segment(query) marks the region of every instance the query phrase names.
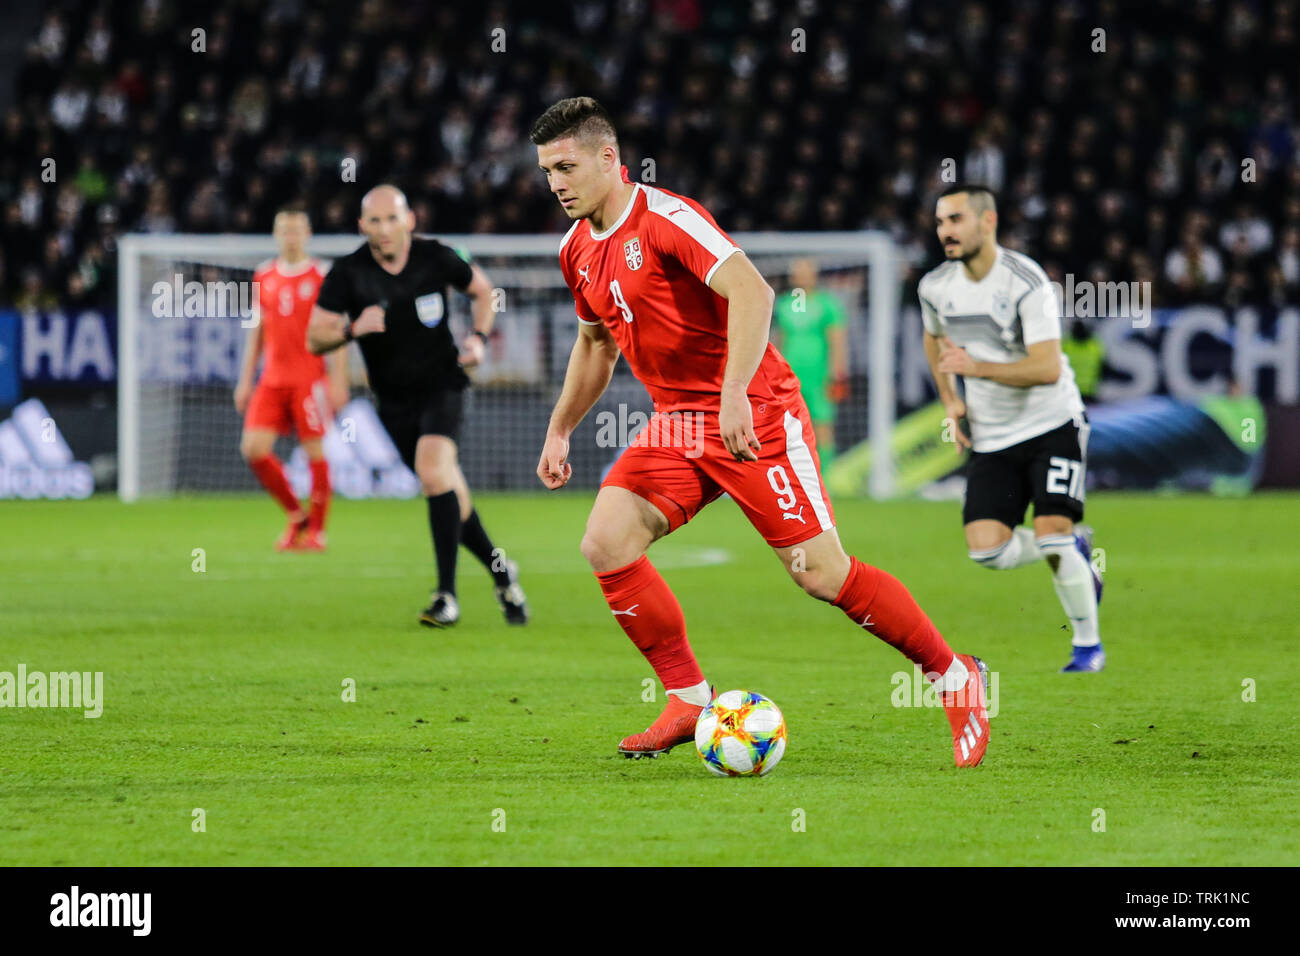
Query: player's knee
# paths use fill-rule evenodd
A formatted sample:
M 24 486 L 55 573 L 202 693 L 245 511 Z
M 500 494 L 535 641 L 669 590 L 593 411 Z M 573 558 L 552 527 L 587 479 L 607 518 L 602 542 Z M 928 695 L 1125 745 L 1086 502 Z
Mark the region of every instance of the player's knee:
M 616 548 L 610 546 L 614 543 L 610 541 L 605 536 L 588 528 L 585 533 L 580 544 L 580 551 L 593 569 L 599 572 L 617 567 L 615 554 Z
M 971 548 L 968 553 L 971 560 L 983 567 L 993 570 L 1005 570 L 1014 566 L 1009 559 L 1009 555 L 1011 539 L 1009 538 L 993 548 L 977 549 Z
M 426 497 L 435 497 L 454 490 L 454 484 L 445 478 L 436 474 L 420 474 L 420 479 L 422 495 Z
M 431 464 L 417 466 L 417 475 L 420 481 L 422 493 L 425 497 L 432 497 L 456 490 L 457 482 L 456 468 L 438 464 Z
M 837 554 L 818 554 L 815 563 L 797 547 L 788 561 L 787 568 L 793 581 L 812 597 L 825 602 L 833 602 L 842 589 L 850 571 L 850 558 L 841 551 Z
M 455 472 L 444 468 L 420 468 L 420 489 L 425 498 L 431 498 L 438 494 L 443 494 L 456 491 L 456 477 Z
M 584 534 L 580 547 L 581 552 L 595 572 L 604 572 L 618 569 L 635 561 L 640 555 L 628 537 L 612 533 L 605 529 L 588 527 Z
M 265 457 L 270 451 L 270 447 L 256 436 L 243 435 L 240 442 L 240 453 L 244 460 L 250 463 Z
M 843 575 L 837 575 L 824 567 L 818 569 L 792 573 L 796 583 L 810 596 L 827 603 L 834 601 L 843 585 Z

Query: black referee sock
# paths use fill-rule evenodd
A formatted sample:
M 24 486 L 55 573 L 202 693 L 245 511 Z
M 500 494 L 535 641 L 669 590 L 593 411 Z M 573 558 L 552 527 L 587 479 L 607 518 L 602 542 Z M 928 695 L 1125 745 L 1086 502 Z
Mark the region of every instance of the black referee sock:
M 438 574 L 438 590 L 456 594 L 456 562 L 461 533 L 460 508 L 456 492 L 452 490 L 439 495 L 427 497 L 429 520 Z
M 475 555 L 491 573 L 497 586 L 505 587 L 509 585 L 509 574 L 505 569 L 503 553 L 499 571 L 493 568 L 496 558 L 494 545 L 483 527 L 475 508 L 461 525 L 461 543 Z

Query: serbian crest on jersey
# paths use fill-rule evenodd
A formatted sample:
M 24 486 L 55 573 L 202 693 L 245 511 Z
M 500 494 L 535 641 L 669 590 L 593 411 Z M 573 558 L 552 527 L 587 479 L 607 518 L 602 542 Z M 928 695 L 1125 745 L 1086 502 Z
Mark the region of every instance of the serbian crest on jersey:
M 643 264 L 643 257 L 638 236 L 633 238 L 625 242 L 624 247 L 625 257 L 628 267 L 632 270 L 638 270 Z
M 999 292 L 993 294 L 992 301 L 992 310 L 994 317 L 1000 321 L 1008 320 L 1011 316 L 1012 309 L 1009 295 L 1005 293 Z

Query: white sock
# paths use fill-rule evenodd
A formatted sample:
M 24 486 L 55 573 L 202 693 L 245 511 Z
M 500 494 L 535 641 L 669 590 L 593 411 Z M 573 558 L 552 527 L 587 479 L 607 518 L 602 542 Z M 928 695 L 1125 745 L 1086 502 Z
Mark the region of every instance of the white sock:
M 969 678 L 969 670 L 955 653 L 952 662 L 946 672 L 935 682 L 941 692 L 954 692 L 963 688 Z
M 1015 529 L 1009 539 L 997 548 L 986 550 L 969 552 L 970 558 L 983 566 L 996 570 L 1007 570 L 1016 568 L 1042 560 L 1043 556 L 1036 541 L 1032 529 L 1022 526 Z
M 1044 556 L 1054 555 L 1059 558 L 1053 577 L 1054 587 L 1063 608 L 1073 627 L 1072 645 L 1077 646 L 1095 646 L 1100 643 L 1098 616 L 1095 587 L 1091 567 L 1076 547 L 1073 536 L 1059 535 L 1039 538 L 1037 543 Z
M 703 707 L 708 705 L 711 699 L 710 686 L 706 679 L 694 686 L 680 689 L 665 689 L 667 694 L 675 695 L 685 702 L 697 706 Z

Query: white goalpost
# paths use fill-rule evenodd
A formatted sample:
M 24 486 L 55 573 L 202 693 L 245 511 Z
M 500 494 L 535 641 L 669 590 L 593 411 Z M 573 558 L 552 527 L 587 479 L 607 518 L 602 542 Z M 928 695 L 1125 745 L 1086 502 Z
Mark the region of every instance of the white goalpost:
M 237 452 L 241 423 L 231 397 L 250 324 L 254 324 L 252 274 L 257 264 L 277 254 L 272 237 L 261 235 L 128 234 L 119 239 L 118 488 L 122 501 L 180 494 L 248 491 L 256 486 Z M 461 445 L 462 465 L 473 488 L 534 491 L 536 459 L 577 331 L 577 318 L 558 266 L 559 235 L 470 235 L 438 235 L 482 267 L 498 290 L 496 329 L 484 365 L 472 373 Z M 853 388 L 837 414 L 837 445 L 870 442 L 869 494 L 888 498 L 896 488 L 890 436 L 894 425 L 900 301 L 900 257 L 893 240 L 884 232 L 733 233 L 733 237 L 780 295 L 788 286 L 791 261 L 811 257 L 821 269 L 819 284 L 846 305 Z M 353 399 L 327 434 L 325 444 L 338 492 L 345 497 L 415 495 L 416 485 L 379 426 L 363 381 L 354 378 Z M 609 390 L 573 437 L 571 453 L 576 484 L 594 486 L 620 449 L 601 447 L 592 421 L 599 415 L 651 410 L 648 396 L 621 362 Z M 319 235 L 312 238 L 309 253 L 325 262 L 354 250 L 364 240 L 358 235 Z M 468 301 L 457 295 L 448 320 L 457 339 L 468 327 Z M 295 489 L 307 485 L 305 462 L 283 445 Z M 349 364 L 355 377 L 362 365 L 354 353 Z

